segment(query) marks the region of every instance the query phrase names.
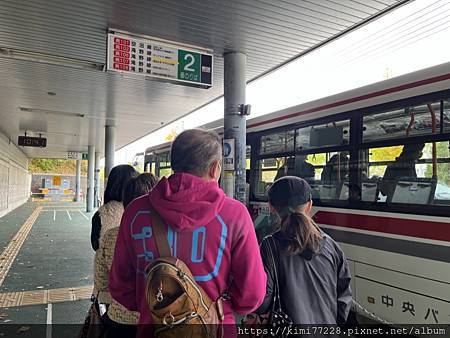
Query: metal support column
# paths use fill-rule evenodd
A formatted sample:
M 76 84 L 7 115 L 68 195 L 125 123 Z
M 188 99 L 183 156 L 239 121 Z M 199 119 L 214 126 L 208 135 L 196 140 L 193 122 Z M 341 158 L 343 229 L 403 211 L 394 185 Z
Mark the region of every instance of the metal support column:
M 77 160 L 76 161 L 76 172 L 75 191 L 75 202 L 80 202 L 81 200 L 80 192 L 81 190 L 81 160 L 79 159 Z
M 224 189 L 227 194 L 245 204 L 246 199 L 246 118 L 244 111 L 246 96 L 246 82 L 245 78 L 246 68 L 246 55 L 238 52 L 233 52 L 224 54 L 224 150 L 225 154 L 224 167 Z M 227 158 L 228 153 L 234 154 L 234 158 Z
M 115 126 L 107 126 L 109 125 L 105 126 L 105 179 L 107 179 L 111 170 L 114 166 L 115 143 Z
M 95 168 L 94 181 L 95 185 L 94 192 L 94 207 L 98 208 L 100 205 L 99 206 L 100 194 L 100 174 L 99 176 L 100 170 L 100 154 L 99 152 L 95 152 Z
M 94 208 L 94 185 L 95 153 L 95 146 L 89 145 L 88 148 L 88 172 L 87 183 L 88 181 L 87 189 L 86 210 L 88 212 L 92 212 Z

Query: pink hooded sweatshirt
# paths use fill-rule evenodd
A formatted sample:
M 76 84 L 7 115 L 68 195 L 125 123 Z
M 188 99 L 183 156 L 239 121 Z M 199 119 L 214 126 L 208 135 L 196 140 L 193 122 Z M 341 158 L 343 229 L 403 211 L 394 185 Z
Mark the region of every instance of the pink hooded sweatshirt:
M 246 314 L 257 309 L 264 299 L 266 287 L 266 277 L 252 221 L 246 208 L 243 204 L 226 196 L 215 181 L 210 181 L 185 173 L 172 174 L 169 179 L 163 178 L 150 194 L 136 199 L 128 205 L 123 215 L 116 244 L 115 253 L 110 273 L 109 288 L 113 298 L 130 310 L 140 312 L 139 324 L 151 324 L 151 319 L 145 295 L 145 267 L 155 258 L 159 257 L 152 231 L 152 223 L 150 213 L 150 205 L 159 213 L 167 228 L 167 235 L 172 255 L 184 261 L 191 270 L 197 282 L 214 302 L 223 292 L 228 291 L 231 299 L 224 302 L 225 324 L 235 324 L 233 313 Z

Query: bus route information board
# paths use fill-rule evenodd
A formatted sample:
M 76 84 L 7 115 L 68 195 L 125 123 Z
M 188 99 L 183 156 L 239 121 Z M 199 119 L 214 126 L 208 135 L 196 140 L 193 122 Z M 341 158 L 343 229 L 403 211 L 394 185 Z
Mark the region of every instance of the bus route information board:
M 108 32 L 108 56 L 107 71 L 135 74 L 157 79 L 168 82 L 203 88 L 212 88 L 213 55 L 207 51 L 184 45 L 179 45 L 162 40 L 125 34 L 126 33 Z

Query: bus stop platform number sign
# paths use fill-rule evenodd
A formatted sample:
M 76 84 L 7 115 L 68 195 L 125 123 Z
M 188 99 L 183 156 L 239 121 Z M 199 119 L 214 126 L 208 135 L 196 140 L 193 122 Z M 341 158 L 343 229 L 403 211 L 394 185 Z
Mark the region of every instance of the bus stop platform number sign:
M 231 171 L 235 170 L 235 140 L 233 139 L 224 139 L 223 144 L 224 159 L 223 160 L 224 166 L 224 170 L 227 171 Z
M 67 153 L 67 159 L 74 160 L 81 160 L 82 158 L 82 154 L 78 152 L 74 152 L 70 151 L 68 152 Z
M 195 47 L 188 46 L 153 38 L 142 37 L 120 32 L 108 32 L 108 42 L 107 71 L 126 73 L 140 75 L 156 79 L 162 81 L 203 88 L 212 88 L 213 55 L 206 50 L 202 50 Z

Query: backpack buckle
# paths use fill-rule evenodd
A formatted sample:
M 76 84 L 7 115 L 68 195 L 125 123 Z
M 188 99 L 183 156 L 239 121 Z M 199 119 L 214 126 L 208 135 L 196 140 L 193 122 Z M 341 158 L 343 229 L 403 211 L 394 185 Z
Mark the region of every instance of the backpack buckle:
M 184 280 L 186 276 L 186 274 L 180 269 L 178 269 L 178 276 Z
M 171 312 L 169 312 L 169 313 L 165 315 L 163 319 L 163 323 L 164 325 L 172 327 L 173 326 L 175 322 L 175 318 Z M 171 319 L 170 320 L 168 323 L 167 318 Z

